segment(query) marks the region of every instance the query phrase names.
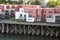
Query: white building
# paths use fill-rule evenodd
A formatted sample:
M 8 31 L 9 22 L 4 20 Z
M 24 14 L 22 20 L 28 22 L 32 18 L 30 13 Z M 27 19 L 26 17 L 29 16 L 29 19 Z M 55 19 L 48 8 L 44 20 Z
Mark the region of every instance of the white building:
M 24 20 L 28 22 L 34 22 L 34 18 L 33 17 L 29 17 L 29 14 L 28 13 L 24 13 L 24 9 L 23 8 L 19 8 L 21 9 L 17 12 L 15 12 L 15 19 L 19 19 Z

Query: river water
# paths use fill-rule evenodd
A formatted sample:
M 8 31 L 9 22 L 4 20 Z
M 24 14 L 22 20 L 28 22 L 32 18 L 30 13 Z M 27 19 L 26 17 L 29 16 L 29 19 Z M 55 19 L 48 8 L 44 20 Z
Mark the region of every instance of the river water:
M 60 38 L 58 37 L 52 37 L 40 36 L 31 36 L 21 35 L 9 34 L 1 34 L 0 32 L 0 40 L 60 40 Z

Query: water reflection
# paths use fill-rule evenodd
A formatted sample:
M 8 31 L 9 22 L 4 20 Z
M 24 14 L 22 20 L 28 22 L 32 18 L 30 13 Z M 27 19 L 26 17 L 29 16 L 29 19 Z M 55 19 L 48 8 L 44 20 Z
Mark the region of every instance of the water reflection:
M 56 37 L 58 38 L 54 37 L 50 37 L 42 36 L 44 37 L 40 36 L 30 36 L 18 35 L 13 35 L 15 34 L 11 35 L 5 34 L 0 34 L 0 40 L 60 40 L 60 38 Z

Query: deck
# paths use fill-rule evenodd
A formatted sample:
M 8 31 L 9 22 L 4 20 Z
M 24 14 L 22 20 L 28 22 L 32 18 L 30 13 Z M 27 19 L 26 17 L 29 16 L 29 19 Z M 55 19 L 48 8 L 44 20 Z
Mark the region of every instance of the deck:
M 32 22 L 34 23 L 26 22 L 20 22 L 9 20 L 0 20 L 0 32 L 5 33 L 3 32 L 9 33 L 22 34 L 27 35 L 31 35 L 29 34 L 33 35 L 37 35 L 38 37 L 38 35 L 45 36 L 43 35 L 48 36 L 54 36 L 58 37 L 60 34 L 60 24 L 48 23 L 40 23 L 34 22 L 36 23 Z
M 53 26 L 60 27 L 60 24 L 48 23 L 38 23 L 34 22 L 36 23 L 32 22 L 34 23 L 30 22 L 20 22 L 9 20 L 0 20 L 0 23 L 9 24 L 17 24 L 28 25 L 36 25 L 47 26 Z

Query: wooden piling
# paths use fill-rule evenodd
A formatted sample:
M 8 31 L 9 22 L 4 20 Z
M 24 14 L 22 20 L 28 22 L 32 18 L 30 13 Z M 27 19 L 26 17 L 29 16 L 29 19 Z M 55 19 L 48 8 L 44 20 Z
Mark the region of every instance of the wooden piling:
M 4 33 L 4 24 L 2 22 L 2 33 Z

